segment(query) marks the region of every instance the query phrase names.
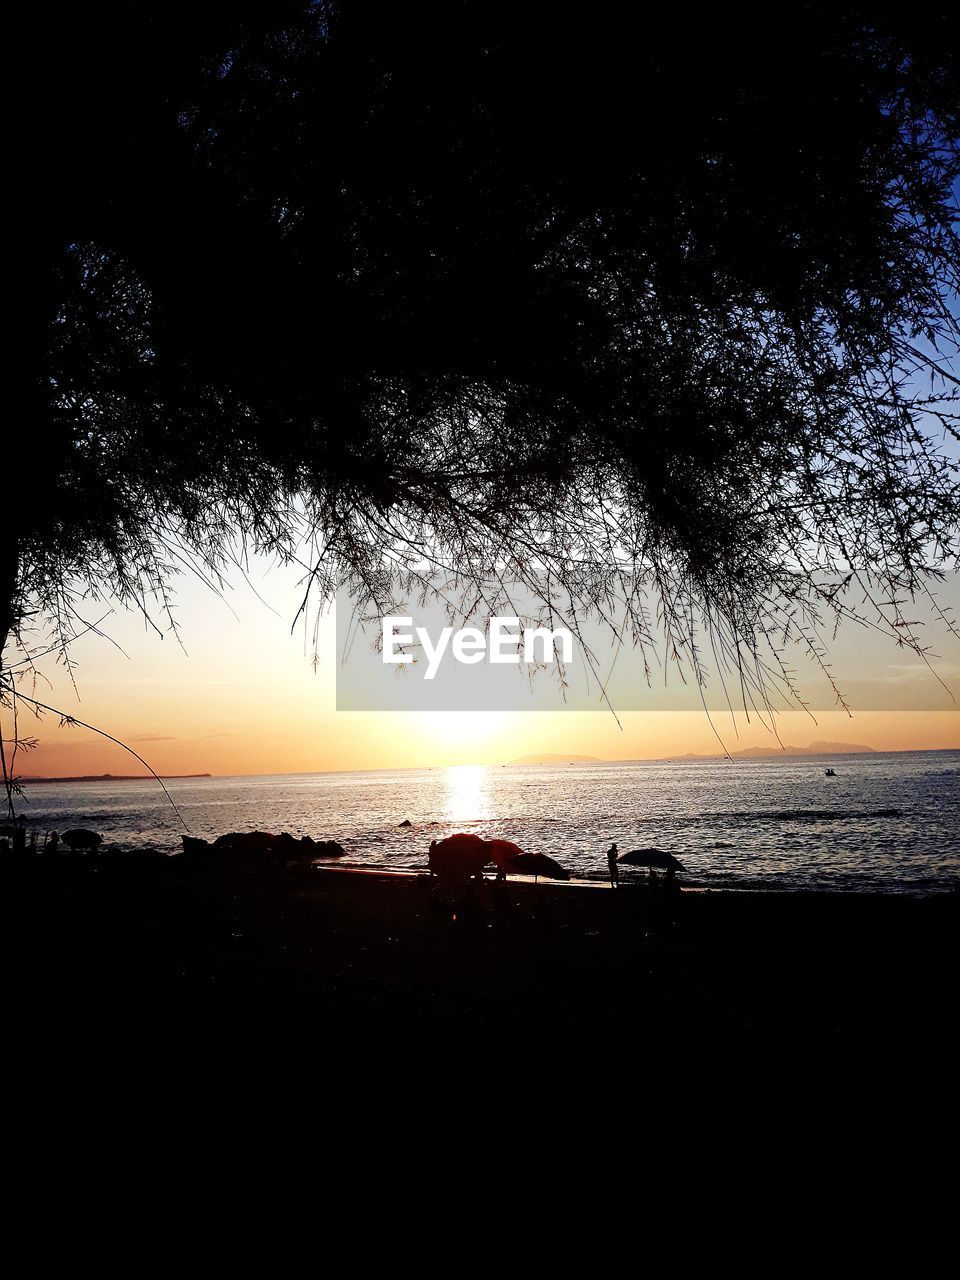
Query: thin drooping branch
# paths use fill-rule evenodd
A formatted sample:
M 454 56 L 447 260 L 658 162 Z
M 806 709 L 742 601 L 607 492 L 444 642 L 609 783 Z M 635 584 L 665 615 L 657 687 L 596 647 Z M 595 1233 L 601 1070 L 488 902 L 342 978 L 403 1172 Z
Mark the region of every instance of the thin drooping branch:
M 77 726 L 88 729 L 121 747 L 141 763 L 160 786 L 185 830 L 189 833 L 190 829 L 172 796 L 161 778 L 147 761 L 129 746 L 107 732 L 65 712 L 42 702 L 13 688 L 7 690 L 14 702 L 23 701 L 40 711 L 45 711 L 59 716 L 63 725 Z M 14 779 L 8 776 L 6 762 L 4 758 L 4 779 L 9 791 Z
M 32 388 L 37 431 L 16 436 L 8 473 L 36 494 L 0 555 L 0 629 L 52 628 L 62 653 L 80 600 L 118 599 L 179 636 L 172 591 L 185 570 L 218 591 L 229 568 L 256 553 L 304 568 L 302 611 L 347 587 L 362 616 L 438 574 L 450 606 L 471 613 L 509 603 L 516 585 L 546 613 L 597 621 L 640 652 L 647 679 L 662 668 L 705 688 L 712 662 L 730 683 L 728 703 L 769 724 L 779 695 L 799 704 L 788 648 L 804 650 L 834 688 L 825 639 L 841 620 L 873 625 L 928 660 L 909 602 L 960 564 L 959 432 L 960 82 L 952 19 L 938 8 L 921 22 L 817 0 L 758 26 L 723 9 L 691 26 L 680 9 L 638 45 L 625 6 L 601 1 L 570 25 L 516 5 L 504 25 L 486 0 L 463 0 L 454 34 L 441 6 L 354 0 L 346 4 L 238 5 L 208 24 L 150 4 L 128 8 L 123 57 L 85 9 L 56 27 L 62 50 L 28 120 L 50 164 L 38 236 Z

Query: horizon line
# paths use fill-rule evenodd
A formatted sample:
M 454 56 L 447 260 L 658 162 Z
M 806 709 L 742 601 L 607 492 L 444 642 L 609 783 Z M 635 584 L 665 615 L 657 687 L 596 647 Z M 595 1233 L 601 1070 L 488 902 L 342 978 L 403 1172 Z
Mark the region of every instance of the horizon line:
M 375 772 L 411 772 L 468 767 L 475 768 L 521 768 L 548 767 L 564 764 L 565 753 L 550 753 L 558 758 L 546 763 L 510 761 L 495 762 L 461 761 L 454 764 L 374 766 L 337 769 L 295 770 L 272 772 L 238 772 L 221 774 L 201 772 L 179 775 L 114 775 L 109 773 L 80 775 L 22 775 L 17 782 L 37 784 L 64 782 L 149 781 L 167 781 L 267 777 L 302 777 Z M 643 764 L 734 759 L 734 753 L 681 753 L 652 757 L 598 757 L 587 760 L 566 760 L 566 766 L 609 764 Z M 928 754 L 960 751 L 958 745 L 949 747 L 890 749 L 869 748 L 846 751 L 810 752 L 809 757 L 855 755 Z M 772 753 L 752 758 L 757 764 L 780 758 L 803 758 L 808 756 L 808 748 L 803 748 L 797 753 L 765 748 L 742 748 L 738 751 L 760 750 Z

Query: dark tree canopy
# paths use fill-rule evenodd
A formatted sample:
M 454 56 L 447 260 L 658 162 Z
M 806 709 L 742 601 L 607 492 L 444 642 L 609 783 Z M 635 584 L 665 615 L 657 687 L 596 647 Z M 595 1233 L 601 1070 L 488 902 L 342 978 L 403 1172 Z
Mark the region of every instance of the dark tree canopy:
M 288 555 L 308 532 L 321 591 L 350 574 L 374 597 L 387 592 L 386 570 L 426 551 L 469 577 L 491 570 L 562 582 L 589 609 L 626 569 L 650 587 L 673 643 L 688 643 L 694 614 L 751 652 L 758 634 L 801 629 L 850 572 L 892 602 L 957 557 L 958 471 L 941 442 L 955 432 L 958 137 L 957 31 L 945 7 L 893 17 L 878 6 L 795 5 L 778 21 L 743 10 L 637 20 L 630 6 L 374 0 L 251 4 L 92 4 L 39 9 L 42 28 L 23 40 L 32 82 L 25 126 L 36 165 L 28 185 L 30 286 L 23 307 L 29 413 L 14 442 L 15 473 L 35 494 L 6 549 L 4 634 L 32 609 L 68 620 L 75 594 L 91 588 L 137 598 L 189 554 L 215 569 L 240 528 L 250 545 Z

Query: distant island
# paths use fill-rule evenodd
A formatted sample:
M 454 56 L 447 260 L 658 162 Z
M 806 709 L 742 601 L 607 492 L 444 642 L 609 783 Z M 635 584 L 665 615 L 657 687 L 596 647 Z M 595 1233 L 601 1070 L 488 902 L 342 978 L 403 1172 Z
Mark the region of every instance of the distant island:
M 521 757 L 505 762 L 509 765 L 533 765 L 567 763 L 578 763 L 587 762 L 594 763 L 603 762 L 600 758 L 587 755 L 547 753 L 541 753 Z
M 49 777 L 29 776 L 20 778 L 18 782 L 39 784 L 44 783 L 112 782 L 117 781 L 155 781 L 155 775 L 112 775 L 108 773 L 101 775 L 69 776 L 59 776 Z M 185 775 L 156 775 L 162 780 L 180 780 L 212 777 L 211 773 L 200 773 Z
M 750 759 L 779 758 L 794 756 L 814 756 L 848 754 L 876 754 L 876 749 L 862 744 L 822 741 L 818 741 L 805 746 L 753 746 L 729 753 L 733 758 Z M 614 763 L 618 764 L 651 762 L 640 760 L 622 760 L 608 761 L 603 758 L 586 755 L 554 753 L 535 753 L 507 761 L 505 765 L 514 766 L 550 765 L 574 763 Z M 688 753 L 661 757 L 672 761 L 691 761 L 721 759 L 726 757 L 721 753 L 707 754 Z
M 835 754 L 846 754 L 875 753 L 875 749 L 867 745 L 820 741 L 804 746 L 795 746 L 771 747 L 755 746 L 728 753 L 735 758 L 760 758 L 794 756 L 815 756 Z M 705 755 L 686 753 L 688 754 L 668 757 L 669 759 L 686 760 L 699 760 L 723 758 L 721 754 Z

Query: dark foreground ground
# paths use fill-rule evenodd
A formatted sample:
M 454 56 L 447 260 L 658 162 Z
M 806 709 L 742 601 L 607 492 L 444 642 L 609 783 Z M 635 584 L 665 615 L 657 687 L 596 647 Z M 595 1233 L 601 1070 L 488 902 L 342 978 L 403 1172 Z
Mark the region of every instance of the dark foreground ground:
M 945 1071 L 954 1031 L 957 895 L 918 900 L 892 896 L 667 892 L 640 886 L 611 890 L 510 883 L 510 913 L 493 911 L 489 885 L 468 909 L 431 880 L 318 869 L 242 876 L 209 869 L 191 870 L 177 859 L 99 858 L 6 859 L 1 863 L 6 1029 L 30 1054 L 103 1058 L 122 1070 L 125 1054 L 159 1053 L 193 1058 L 212 1047 L 247 1056 L 298 1053 L 327 1068 L 369 1053 L 399 1080 L 411 1056 L 465 1052 L 516 1063 L 556 1061 L 565 1051 L 606 1054 L 618 1079 L 668 1063 L 695 1061 L 706 1066 L 742 1056 L 821 1065 L 832 1072 L 843 1059 L 907 1064 L 935 1075 Z

